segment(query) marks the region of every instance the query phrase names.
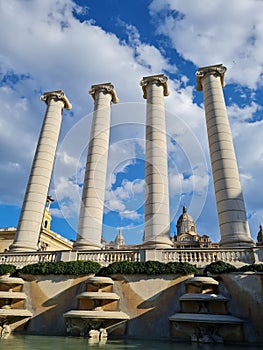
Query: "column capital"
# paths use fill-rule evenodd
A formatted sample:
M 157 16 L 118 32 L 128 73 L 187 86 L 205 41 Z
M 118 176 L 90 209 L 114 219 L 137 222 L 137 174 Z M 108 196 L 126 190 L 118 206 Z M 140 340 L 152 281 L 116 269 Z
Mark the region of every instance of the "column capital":
M 156 75 L 144 77 L 143 78 L 140 82 L 141 87 L 142 85 L 143 94 L 143 98 L 146 99 L 147 99 L 147 86 L 150 84 L 155 84 L 159 86 L 163 86 L 164 92 L 164 96 L 168 96 L 169 94 L 167 80 L 168 82 L 168 78 L 163 74 L 158 74 L 160 75 Z
M 217 64 L 219 65 L 215 65 L 203 67 L 199 68 L 196 73 L 196 87 L 197 91 L 201 91 L 203 90 L 202 85 L 202 80 L 205 76 L 213 74 L 213 75 L 221 77 L 220 78 L 222 87 L 226 86 L 225 85 L 224 76 L 227 69 L 223 64 Z
M 114 88 L 114 85 L 110 83 L 101 83 L 103 84 L 92 85 L 89 91 L 89 92 L 94 100 L 95 102 L 96 96 L 96 95 L 98 92 L 102 92 L 111 94 L 113 103 L 118 103 L 119 101 L 117 94 Z
M 63 90 L 55 90 L 57 91 L 44 92 L 42 96 L 39 98 L 47 104 L 49 104 L 49 101 L 54 98 L 55 98 L 64 102 L 64 107 L 69 110 L 73 107 L 67 98 Z

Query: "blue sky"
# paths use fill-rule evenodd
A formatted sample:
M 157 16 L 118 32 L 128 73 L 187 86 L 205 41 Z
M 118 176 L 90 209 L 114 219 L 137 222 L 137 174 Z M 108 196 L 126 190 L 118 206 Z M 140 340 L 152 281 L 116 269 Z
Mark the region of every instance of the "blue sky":
M 44 91 L 63 89 L 73 106 L 72 111 L 64 111 L 56 162 L 50 192 L 54 198 L 52 229 L 70 239 L 75 239 L 79 212 L 80 199 L 93 106 L 92 98 L 87 93 L 91 85 L 111 81 L 115 86 L 120 102 L 112 107 L 111 134 L 106 192 L 103 234 L 107 241 L 113 239 L 121 227 L 127 243 L 139 243 L 142 239 L 144 219 L 144 160 L 145 102 L 139 82 L 143 76 L 164 73 L 168 76 L 170 95 L 165 98 L 167 128 L 171 224 L 171 236 L 175 230 L 175 223 L 181 213 L 183 204 L 187 205 L 197 224 L 199 234 L 209 234 L 214 242 L 220 240 L 212 180 L 204 114 L 202 93 L 195 91 L 195 71 L 201 66 L 222 63 L 227 67 L 225 95 L 237 157 L 252 237 L 256 238 L 259 224 L 263 222 L 262 197 L 263 149 L 262 84 L 263 62 L 263 22 L 262 18 L 263 2 L 255 0 L 204 0 L 200 1 L 170 0 L 100 0 L 96 1 L 48 0 L 0 0 L 0 147 L 1 151 L 0 174 L 0 227 L 16 226 L 34 153 L 45 111 L 45 104 L 38 99 Z

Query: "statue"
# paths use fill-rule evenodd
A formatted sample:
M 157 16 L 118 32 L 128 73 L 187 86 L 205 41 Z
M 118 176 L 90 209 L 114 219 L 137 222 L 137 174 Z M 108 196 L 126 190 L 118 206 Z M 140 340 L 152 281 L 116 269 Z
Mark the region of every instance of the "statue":
M 4 339 L 8 338 L 11 333 L 11 328 L 7 322 L 6 321 L 0 329 L 1 334 L 1 338 Z
M 89 338 L 95 339 L 99 339 L 100 333 L 98 330 L 92 329 L 89 331 Z
M 108 335 L 107 330 L 103 328 L 100 328 L 100 339 L 107 339 Z

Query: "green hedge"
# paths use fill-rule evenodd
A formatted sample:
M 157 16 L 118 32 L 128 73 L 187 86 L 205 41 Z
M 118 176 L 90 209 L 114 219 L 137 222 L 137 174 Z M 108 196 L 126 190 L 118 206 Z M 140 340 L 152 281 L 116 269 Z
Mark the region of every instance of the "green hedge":
M 13 275 L 16 271 L 16 267 L 14 265 L 8 264 L 0 264 L 0 275 L 3 275 L 8 274 Z
M 232 265 L 228 263 L 221 261 L 216 261 L 206 266 L 205 270 L 204 268 L 204 273 L 219 274 L 225 273 L 234 272 L 238 271 L 238 269 Z
M 240 272 L 249 272 L 247 271 L 256 272 L 263 272 L 263 264 L 254 264 L 250 265 L 245 265 L 240 268 L 239 269 Z
M 38 275 L 36 274 L 45 275 L 49 274 L 76 275 L 95 274 L 101 276 L 109 276 L 115 274 L 145 274 L 150 275 L 173 274 L 180 275 L 197 274 L 198 270 L 192 265 L 186 262 L 176 262 L 162 263 L 157 261 L 135 262 L 115 262 L 106 267 L 101 268 L 101 264 L 90 261 L 78 261 L 64 262 L 45 262 L 28 265 L 18 271 L 14 265 L 8 264 L 0 264 L 0 276 L 5 274 L 16 275 L 19 273 Z M 210 263 L 204 270 L 205 273 L 217 274 L 235 272 L 245 272 L 249 271 L 254 272 L 263 272 L 263 264 L 259 264 L 245 265 L 238 269 L 228 263 L 221 261 Z
M 41 275 L 52 274 L 59 275 L 57 274 L 80 275 L 91 274 L 96 273 L 100 270 L 101 266 L 99 263 L 90 261 L 75 261 L 65 262 L 61 261 L 59 262 L 44 262 L 28 265 L 24 267 L 19 271 L 20 273 L 36 275 L 38 274 Z
M 97 275 L 102 276 L 109 276 L 115 274 L 144 274 L 151 275 L 172 274 L 179 274 L 181 275 L 196 274 L 198 271 L 194 266 L 188 263 L 174 262 L 170 262 L 166 264 L 161 262 L 156 261 L 136 262 L 129 262 L 126 261 L 122 262 L 117 262 L 113 263 L 106 267 L 104 267 L 99 271 Z

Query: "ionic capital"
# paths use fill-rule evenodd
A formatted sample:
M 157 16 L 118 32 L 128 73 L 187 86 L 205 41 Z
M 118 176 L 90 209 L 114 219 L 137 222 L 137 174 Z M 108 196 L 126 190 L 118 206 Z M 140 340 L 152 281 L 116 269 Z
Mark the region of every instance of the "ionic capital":
M 219 76 L 220 78 L 222 87 L 226 86 L 225 85 L 224 76 L 227 69 L 226 67 L 221 64 L 217 64 L 219 65 L 215 65 L 203 67 L 199 68 L 196 73 L 196 87 L 197 91 L 202 91 L 202 80 L 205 76 L 210 75 Z
M 99 92 L 103 92 L 106 94 L 110 94 L 112 97 L 112 102 L 114 103 L 118 103 L 119 101 L 115 90 L 113 85 L 110 83 L 104 83 L 102 84 L 92 85 L 89 91 L 89 95 L 90 93 L 93 98 L 95 102 L 96 98 L 96 94 Z
M 58 91 L 44 92 L 43 95 L 39 98 L 43 101 L 48 105 L 51 99 L 55 99 L 60 100 L 64 102 L 64 108 L 68 109 L 69 110 L 73 107 L 67 98 L 63 90 L 56 90 Z
M 168 82 L 168 78 L 163 74 L 159 74 L 161 75 L 156 75 L 144 77 L 143 78 L 140 83 L 141 87 L 142 85 L 143 94 L 143 98 L 146 99 L 147 99 L 147 86 L 150 84 L 155 84 L 158 86 L 163 86 L 164 96 L 168 96 L 169 94 L 167 80 Z

